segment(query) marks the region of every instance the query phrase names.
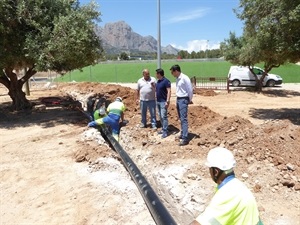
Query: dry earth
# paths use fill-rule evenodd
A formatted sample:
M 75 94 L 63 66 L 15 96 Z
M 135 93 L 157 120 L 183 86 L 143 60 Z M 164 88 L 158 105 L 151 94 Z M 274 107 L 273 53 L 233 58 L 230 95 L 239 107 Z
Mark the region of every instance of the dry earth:
M 15 112 L 9 111 L 10 100 L 5 89 L 0 87 L 0 129 L 1 135 L 0 170 L 0 188 L 1 192 L 0 209 L 0 224 L 66 224 L 82 225 L 101 224 L 142 224 L 151 225 L 155 224 L 136 186 L 123 166 L 119 156 L 108 145 L 96 129 L 87 127 L 88 121 L 79 109 L 80 104 L 71 100 L 74 99 L 83 102 L 90 96 L 106 96 L 109 101 L 118 96 L 122 96 L 127 107 L 126 118 L 130 122 L 121 129 L 121 145 L 134 161 L 155 190 L 170 213 L 178 224 L 188 224 L 204 209 L 212 195 L 214 185 L 204 165 L 206 155 L 210 148 L 220 145 L 228 148 L 233 151 L 237 159 L 236 175 L 254 192 L 264 224 L 289 225 L 300 225 L 300 159 L 299 155 L 300 137 L 300 85 L 294 85 L 292 89 L 282 88 L 265 89 L 262 95 L 243 89 L 236 89 L 228 93 L 224 91 L 195 90 L 194 104 L 189 106 L 189 117 L 190 145 L 179 147 L 175 137 L 180 128 L 175 109 L 175 96 L 172 97 L 169 113 L 170 135 L 163 139 L 149 128 L 142 129 L 138 127 L 140 120 L 139 108 L 134 101 L 134 85 L 123 86 L 110 84 L 82 83 L 60 84 L 56 87 L 33 87 L 29 98 L 35 106 L 33 111 Z

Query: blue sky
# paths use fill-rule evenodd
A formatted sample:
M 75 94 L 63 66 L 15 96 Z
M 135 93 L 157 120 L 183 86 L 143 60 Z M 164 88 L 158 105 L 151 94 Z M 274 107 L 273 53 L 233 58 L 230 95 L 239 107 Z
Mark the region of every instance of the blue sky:
M 239 0 L 160 0 L 161 36 L 161 45 L 166 46 L 170 44 L 175 47 L 184 50 L 197 52 L 202 50 L 218 48 L 220 43 L 229 37 L 229 31 L 235 32 L 239 37 L 242 33 L 243 24 L 236 16 L 232 8 L 238 8 Z M 103 26 L 107 23 L 120 21 L 124 21 L 137 33 L 143 36 L 152 35 L 156 40 L 158 36 L 158 15 L 157 11 L 158 7 L 157 0 L 93 0 L 98 4 L 102 22 L 98 25 Z M 80 0 L 80 4 L 87 4 L 92 0 Z

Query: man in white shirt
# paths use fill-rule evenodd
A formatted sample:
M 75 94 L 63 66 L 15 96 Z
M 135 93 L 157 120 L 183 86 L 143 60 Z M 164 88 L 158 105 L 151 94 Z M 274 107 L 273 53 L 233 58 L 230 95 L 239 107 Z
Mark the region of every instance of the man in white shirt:
M 176 95 L 177 97 L 176 104 L 178 115 L 180 119 L 181 123 L 181 132 L 179 137 L 180 141 L 179 146 L 183 146 L 188 144 L 189 143 L 188 134 L 188 104 L 192 104 L 193 92 L 193 87 L 189 77 L 181 72 L 181 69 L 179 65 L 173 65 L 170 69 L 171 73 L 176 79 Z
M 147 116 L 146 118 L 147 113 L 147 109 L 149 109 L 150 113 L 150 117 L 152 129 L 157 129 L 156 118 L 156 99 L 155 94 L 156 80 L 155 78 L 150 76 L 150 73 L 148 69 L 145 69 L 142 71 L 143 77 L 139 79 L 137 83 L 137 87 L 136 98 L 137 104 L 140 103 L 141 115 L 141 123 L 140 127 L 144 129 L 147 125 Z

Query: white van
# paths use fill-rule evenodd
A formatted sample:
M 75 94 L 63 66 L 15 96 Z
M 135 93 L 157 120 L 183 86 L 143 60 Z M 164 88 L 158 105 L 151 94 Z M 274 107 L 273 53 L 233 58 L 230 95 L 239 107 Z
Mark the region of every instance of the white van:
M 251 72 L 248 67 L 238 66 L 231 66 L 228 75 L 229 83 L 233 86 L 235 87 L 240 86 L 255 86 L 256 82 L 254 75 Z M 278 75 L 273 74 L 269 74 L 264 78 L 263 82 L 263 86 L 273 87 L 273 86 L 277 85 L 281 85 L 283 81 L 281 77 Z M 253 71 L 258 77 L 259 80 L 262 75 L 264 70 L 258 67 L 253 67 Z

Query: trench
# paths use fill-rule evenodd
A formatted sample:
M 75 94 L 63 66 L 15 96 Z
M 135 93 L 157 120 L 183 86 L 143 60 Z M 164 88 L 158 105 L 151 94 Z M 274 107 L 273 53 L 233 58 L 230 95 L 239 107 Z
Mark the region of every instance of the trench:
M 152 217 L 156 224 L 165 225 L 176 225 L 175 219 L 174 219 L 156 193 L 150 184 L 141 172 L 140 170 L 134 162 L 123 148 L 118 141 L 116 141 L 109 130 L 106 126 L 97 126 L 98 131 L 100 132 L 104 139 L 108 142 L 110 147 L 115 151 L 116 151 L 121 158 L 123 165 L 124 166 L 134 182 L 143 198 L 146 205 Z M 83 115 L 88 119 L 91 120 L 91 113 L 82 111 Z
M 113 151 L 117 152 L 121 159 L 120 165 L 123 165 L 140 193 L 145 204 L 155 223 L 163 225 L 172 224 L 189 224 L 204 208 L 204 204 L 207 200 L 208 194 L 206 190 L 211 189 L 204 185 L 211 183 L 198 176 L 190 181 L 186 176 L 190 167 L 195 163 L 195 159 L 189 162 L 187 160 L 175 162 L 165 165 L 156 165 L 151 156 L 151 150 L 140 150 L 132 144 L 131 139 L 132 135 L 130 130 L 123 126 L 120 136 L 120 142 L 116 142 L 115 140 L 107 129 L 98 127 L 98 133 L 102 136 L 104 140 L 101 144 L 107 143 Z M 90 120 L 89 112 L 82 110 L 83 106 L 80 110 L 84 116 Z M 80 96 L 76 96 L 75 100 L 80 99 L 80 103 L 84 97 Z M 126 153 L 130 151 L 130 156 Z M 199 182 L 204 183 L 199 186 Z M 74 100 L 74 91 L 72 97 Z M 142 170 L 137 166 L 141 166 Z M 101 170 L 101 166 L 97 169 Z M 98 164 L 96 162 L 92 164 Z
M 177 224 L 154 190 L 134 162 L 127 153 L 122 147 L 118 141 L 116 141 L 105 126 L 98 128 L 102 134 L 102 135 L 109 143 L 112 148 L 118 153 L 122 160 L 123 164 L 126 168 L 141 194 L 156 224 L 167 225 L 173 225 Z
M 206 202 L 202 196 L 209 196 L 206 190 L 210 190 L 210 188 L 200 188 L 204 185 L 210 184 L 209 180 L 204 182 L 202 178 L 197 178 L 194 180 L 188 180 L 186 177 L 189 167 L 194 163 L 193 161 L 189 162 L 186 159 L 184 164 L 181 162 L 174 162 L 169 165 L 156 165 L 155 160 L 151 155 L 151 150 L 139 149 L 134 146 L 129 138 L 131 137 L 130 130 L 123 129 L 120 136 L 121 155 L 125 160 L 121 162 L 117 161 L 118 165 L 113 167 L 123 166 L 130 175 L 131 180 L 122 181 L 127 183 L 132 182 L 139 191 L 145 204 L 147 207 L 156 224 L 189 224 L 198 213 L 204 209 L 204 203 Z M 99 159 L 92 164 L 93 172 L 103 171 L 103 168 L 109 165 L 102 163 L 102 159 Z M 100 141 L 95 139 L 99 144 L 104 145 L 107 140 L 103 140 L 106 138 L 103 134 L 100 136 L 104 139 Z M 114 169 L 122 177 L 124 172 L 119 169 Z M 114 179 L 115 185 L 118 186 L 118 179 Z M 203 182 L 201 186 L 199 184 L 199 182 Z M 114 151 L 113 147 L 110 151 Z M 151 207 L 155 205 L 155 209 Z M 130 156 L 126 153 L 129 152 Z M 110 162 L 110 168 L 112 165 Z

